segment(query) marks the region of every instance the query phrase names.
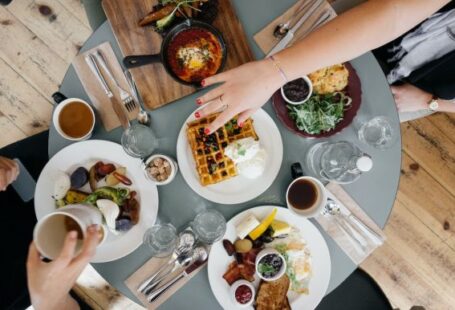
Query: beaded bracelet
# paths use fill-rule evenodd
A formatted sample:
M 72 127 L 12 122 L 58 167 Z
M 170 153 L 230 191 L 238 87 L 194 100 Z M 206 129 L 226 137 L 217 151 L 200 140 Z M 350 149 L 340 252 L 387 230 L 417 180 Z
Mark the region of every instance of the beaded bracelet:
M 275 59 L 273 55 L 272 54 L 269 58 L 277 69 L 283 78 L 286 83 L 290 82 L 289 81 L 283 69 L 281 68 L 280 63 L 279 61 Z

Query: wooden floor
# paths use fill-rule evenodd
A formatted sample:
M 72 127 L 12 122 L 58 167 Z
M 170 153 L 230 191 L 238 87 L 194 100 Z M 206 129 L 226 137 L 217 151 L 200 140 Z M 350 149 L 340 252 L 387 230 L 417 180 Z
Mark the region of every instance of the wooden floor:
M 455 115 L 439 114 L 402 125 L 403 146 L 401 180 L 396 202 L 385 231 L 388 239 L 384 245 L 361 265 L 378 281 L 395 308 L 408 309 L 417 304 L 428 309 L 454 309 L 455 303 Z M 7 7 L 0 7 L 0 147 L 47 129 L 52 109 L 50 95 L 57 89 L 71 61 L 91 32 L 82 7 L 79 0 L 15 0 Z M 101 279 L 92 268 L 88 268 L 80 278 L 76 289 L 97 309 L 131 309 L 139 307 L 122 296 Z

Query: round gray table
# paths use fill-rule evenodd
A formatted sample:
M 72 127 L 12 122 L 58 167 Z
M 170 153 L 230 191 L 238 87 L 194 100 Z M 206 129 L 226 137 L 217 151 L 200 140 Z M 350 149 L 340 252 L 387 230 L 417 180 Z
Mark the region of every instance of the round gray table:
M 240 205 L 219 205 L 204 200 L 191 190 L 179 173 L 176 178 L 170 185 L 159 187 L 160 206 L 158 215 L 160 220 L 168 221 L 181 228 L 195 216 L 198 210 L 208 206 L 215 208 L 224 214 L 227 219 L 246 209 L 263 204 L 285 205 L 284 196 L 285 190 L 291 179 L 289 166 L 295 162 L 303 162 L 303 154 L 316 140 L 305 139 L 293 134 L 284 128 L 273 111 L 269 101 L 264 107 L 279 127 L 284 142 L 284 156 L 280 172 L 272 186 L 258 198 Z M 394 202 L 399 180 L 401 159 L 401 140 L 388 150 L 380 151 L 364 146 L 357 140 L 355 132 L 352 126 L 326 140 L 351 140 L 373 157 L 374 165 L 372 171 L 361 176 L 361 180 L 344 187 L 350 194 L 379 226 L 384 227 Z M 397 133 L 400 129 L 394 101 L 385 78 L 378 64 L 370 52 L 350 62 L 359 74 L 362 84 L 362 103 L 359 113 L 367 116 L 384 115 L 390 117 Z M 187 117 L 196 107 L 194 94 L 158 109 L 152 112 L 152 127 L 161 139 L 158 151 L 176 157 L 176 141 L 179 130 Z M 253 40 L 253 35 L 293 4 L 295 0 L 233 0 L 238 15 L 243 25 L 256 58 L 260 58 L 264 56 Z M 190 303 L 193 309 L 216 309 L 221 308 L 210 290 L 206 267 L 159 308 L 166 309 L 185 309 Z M 113 262 L 92 265 L 108 282 L 134 301 L 139 302 L 125 285 L 124 281 L 152 256 L 146 247 L 142 246 L 128 256 Z M 322 231 L 329 248 L 332 262 L 332 273 L 328 293 L 335 288 L 355 270 L 356 266 L 327 234 Z M 87 41 L 82 48 L 82 52 L 106 41 L 110 42 L 119 60 L 122 56 L 109 24 L 105 22 Z M 60 91 L 69 97 L 78 97 L 90 101 L 73 69 L 70 66 L 62 83 Z M 50 157 L 70 143 L 59 136 L 53 127 L 50 127 L 49 152 Z M 92 138 L 109 140 L 120 143 L 121 128 L 107 133 L 98 122 Z

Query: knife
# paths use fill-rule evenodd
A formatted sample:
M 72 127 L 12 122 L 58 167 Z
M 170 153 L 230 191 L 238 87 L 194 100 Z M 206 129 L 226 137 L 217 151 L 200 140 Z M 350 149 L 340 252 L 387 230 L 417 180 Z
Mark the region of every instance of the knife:
M 147 299 L 150 303 L 155 301 L 176 283 L 182 279 L 189 276 L 192 272 L 196 270 L 207 262 L 207 257 L 203 260 L 197 261 L 192 264 L 184 270 L 177 276 L 147 296 Z
M 266 56 L 267 57 L 268 57 L 280 51 L 286 47 L 292 40 L 294 38 L 294 34 L 311 15 L 323 4 L 324 0 L 314 0 L 310 8 L 287 33 L 284 38 L 279 41 Z
M 123 128 L 126 129 L 130 127 L 130 124 L 128 116 L 122 103 L 116 99 L 109 87 L 100 70 L 95 55 L 90 54 L 85 57 L 85 59 L 91 70 L 101 85 L 105 93 L 109 98 L 112 105 L 113 109 L 117 116 Z

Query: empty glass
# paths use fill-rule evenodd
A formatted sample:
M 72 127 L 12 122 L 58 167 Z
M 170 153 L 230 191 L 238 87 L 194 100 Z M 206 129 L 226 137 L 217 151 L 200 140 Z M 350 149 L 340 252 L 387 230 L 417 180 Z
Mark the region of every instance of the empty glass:
M 358 131 L 358 137 L 360 141 L 373 147 L 380 149 L 386 149 L 392 146 L 395 142 L 397 137 L 397 133 L 392 127 L 391 123 L 389 119 L 383 116 L 379 116 L 371 119 L 370 120 L 360 124 L 360 127 Z
M 143 158 L 153 153 L 153 152 L 157 146 L 157 139 L 154 133 L 150 127 L 140 124 L 133 124 L 124 131 L 121 139 L 121 143 L 126 153 L 132 157 Z
M 144 243 L 151 249 L 153 256 L 158 257 L 166 257 L 170 255 L 174 250 L 178 242 L 178 238 L 176 229 L 173 225 L 168 223 L 169 224 L 158 224 L 153 226 L 146 231 L 144 235 Z
M 191 227 L 200 241 L 208 244 L 212 244 L 221 239 L 224 235 L 226 231 L 226 221 L 222 214 L 214 209 L 205 210 L 200 213 L 196 216 L 191 224 Z

